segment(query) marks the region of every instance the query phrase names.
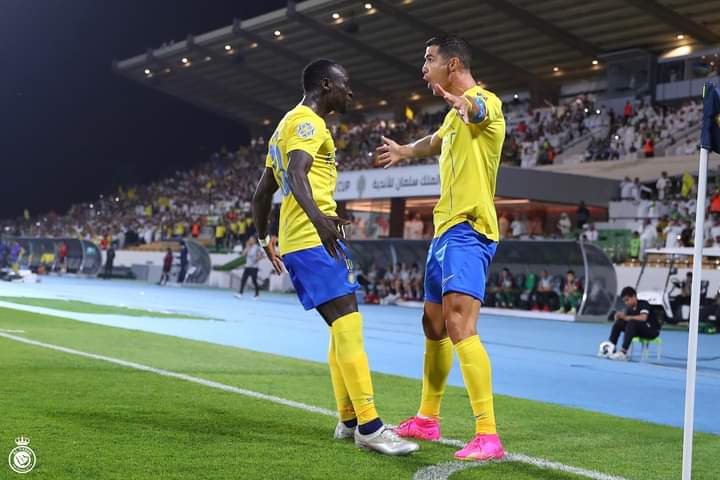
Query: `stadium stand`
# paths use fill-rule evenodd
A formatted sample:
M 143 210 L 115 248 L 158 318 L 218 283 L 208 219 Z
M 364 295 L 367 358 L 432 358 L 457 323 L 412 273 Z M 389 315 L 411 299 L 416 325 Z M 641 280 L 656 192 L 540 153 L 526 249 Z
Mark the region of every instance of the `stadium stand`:
M 249 207 L 247 203 L 255 187 L 261 163 L 258 146 L 255 150 L 246 148 L 237 157 L 228 155 L 211 160 L 192 170 L 180 172 L 169 178 L 148 185 L 119 188 L 117 192 L 102 195 L 97 200 L 72 206 L 64 215 L 50 213 L 32 218 L 28 215 L 24 218 L 0 222 L 3 233 L 18 236 L 43 237 L 68 237 L 92 240 L 104 250 L 111 241 L 123 248 L 192 236 L 214 242 L 216 238 L 214 227 L 222 226 L 224 231 L 220 241 L 228 243 L 247 237 L 252 228 L 248 215 Z
M 662 154 L 677 154 L 682 155 L 695 153 L 697 149 L 696 138 L 690 139 L 688 133 L 696 134 L 701 118 L 701 107 L 697 102 L 689 101 L 679 107 L 658 104 L 650 105 L 640 101 L 633 105 L 629 100 L 622 114 L 617 114 L 611 110 L 603 113 L 609 122 L 608 131 L 593 137 L 587 148 L 584 160 L 589 161 L 621 159 L 636 159 L 640 157 L 653 157 Z
M 642 258 L 645 248 L 686 244 L 693 232 L 692 215 L 695 210 L 690 176 L 683 173 L 694 172 L 697 129 L 702 111 L 693 91 L 683 95 L 667 94 L 669 86 L 698 78 L 694 69 L 687 80 L 677 62 L 658 64 L 657 92 L 628 89 L 621 97 L 611 97 L 611 83 L 588 83 L 586 89 L 577 88 L 569 78 L 560 95 L 550 95 L 554 103 L 532 91 L 503 97 L 507 131 L 502 157 L 503 165 L 622 178 L 626 177 L 618 194 L 619 201 L 611 203 L 609 222 L 599 222 L 593 217 L 582 229 L 576 212 L 568 207 L 556 224 L 534 214 L 516 214 L 499 207 L 498 212 L 503 239 L 577 239 L 597 244 L 618 264 Z M 172 241 L 191 236 L 218 250 L 230 250 L 254 232 L 249 216 L 249 202 L 264 161 L 272 117 L 246 101 L 239 115 L 255 124 L 252 141 L 232 151 L 222 147 L 205 164 L 148 185 L 121 188 L 94 201 L 75 205 L 63 216 L 51 213 L 0 222 L 2 232 L 16 236 L 84 238 L 105 249 L 111 242 L 122 248 L 152 251 L 175 245 Z M 336 143 L 338 171 L 374 169 L 374 150 L 383 135 L 402 143 L 435 131 L 442 121 L 445 111 L 422 101 L 391 112 L 367 108 L 328 123 Z M 365 291 L 369 301 L 392 302 L 422 298 L 422 267 L 406 263 L 358 273 L 369 279 Z M 512 296 L 492 295 L 486 301 L 500 305 L 534 309 L 533 278 L 542 272 L 532 272 L 522 277 L 511 272 Z M 716 245 L 720 230 L 714 217 L 720 210 L 711 211 L 705 226 L 708 245 Z M 661 169 L 668 170 L 670 184 L 662 198 L 658 195 L 657 182 Z M 409 228 L 405 238 L 429 238 L 431 228 Z M 364 218 L 349 216 L 354 222 L 348 230 L 350 238 L 371 238 L 356 235 Z M 555 282 L 553 311 L 564 306 L 560 283 Z M 228 69 L 229 62 L 194 64 L 193 69 Z M 211 47 L 221 47 L 224 55 L 235 55 L 237 45 L 223 41 Z M 137 80 L 142 82 L 162 75 L 139 68 Z M 122 62 L 135 68 L 145 57 Z M 359 82 L 358 90 L 367 95 L 365 82 Z M 131 67 L 115 65 L 118 74 Z M 708 202 L 714 199 L 717 195 L 713 189 L 708 196 Z M 717 69 L 709 69 L 705 76 L 713 76 Z M 418 163 L 432 163 L 437 160 L 430 158 Z M 490 282 L 489 289 L 502 288 Z M 377 105 L 389 105 L 382 99 Z
M 223 148 L 211 155 L 209 161 L 194 169 L 176 172 L 173 176 L 147 185 L 119 187 L 117 192 L 109 192 L 90 202 L 74 205 L 63 215 L 49 213 L 21 219 L 1 221 L 0 226 L 5 233 L 27 236 L 71 237 L 94 241 L 104 249 L 108 242 L 115 241 L 120 248 L 148 245 L 167 240 L 193 236 L 214 243 L 220 237 L 220 246 L 227 248 L 246 236 L 252 227 L 249 223 L 249 202 L 264 162 L 266 151 L 265 137 L 259 135 L 233 152 Z M 585 96 L 579 96 L 560 105 L 534 109 L 523 103 L 508 106 L 508 137 L 503 160 L 505 164 L 529 166 L 551 163 L 556 152 L 562 151 L 564 141 L 569 141 L 593 129 L 594 116 L 588 113 L 594 104 Z M 360 122 L 337 122 L 331 125 L 338 150 L 337 159 L 339 170 L 356 170 L 373 168 L 374 150 L 383 134 L 402 142 L 428 134 L 437 129 L 445 111 L 397 121 L 377 119 Z M 217 238 L 217 227 L 225 232 Z M 433 157 L 423 163 L 436 162 Z
M 72 206 L 65 215 L 49 214 L 0 223 L 4 232 L 28 236 L 62 236 L 95 241 L 102 248 L 114 240 L 121 249 L 192 236 L 223 249 L 230 248 L 247 237 L 252 228 L 249 216 L 249 202 L 266 154 L 265 139 L 259 136 L 232 152 L 224 148 L 212 154 L 209 161 L 194 169 L 176 173 L 171 177 L 148 185 L 119 188 L 117 192 L 104 194 L 94 201 Z M 505 164 L 529 167 L 551 163 L 556 155 L 575 140 L 593 135 L 604 128 L 603 115 L 598 115 L 592 96 L 581 95 L 560 104 L 534 109 L 521 102 L 510 103 L 507 108 L 508 131 L 503 160 Z M 376 119 L 356 123 L 336 122 L 330 126 L 337 141 L 339 170 L 373 169 L 374 150 L 382 135 L 404 141 L 435 131 L 445 112 L 438 112 L 400 121 Z M 612 123 L 616 137 L 623 133 L 634 148 L 644 132 L 668 139 L 668 132 L 678 125 L 683 128 L 697 124 L 699 110 L 696 104 L 690 102 L 680 110 L 645 107 L 618 123 Z M 543 238 L 568 235 L 562 227 L 547 232 L 533 224 L 535 219 L 507 218 L 508 238 Z M 690 143 L 686 150 L 695 150 L 695 143 Z M 433 163 L 436 159 L 427 159 L 425 163 Z

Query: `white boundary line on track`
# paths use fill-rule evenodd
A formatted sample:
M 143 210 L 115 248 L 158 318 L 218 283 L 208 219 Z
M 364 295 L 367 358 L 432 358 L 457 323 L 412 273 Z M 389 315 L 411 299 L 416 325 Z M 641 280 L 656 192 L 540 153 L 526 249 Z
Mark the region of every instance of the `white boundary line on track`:
M 189 375 L 153 367 L 116 358 L 86 352 L 12 335 L 0 330 L 0 337 L 26 344 L 114 364 L 167 377 L 178 379 L 220 390 L 270 402 L 309 412 L 337 418 L 335 411 L 299 402 L 212 381 Z M 614 476 L 546 460 L 515 453 L 508 453 L 505 461 L 526 463 L 540 468 L 570 473 L 594 480 L 626 480 L 622 477 Z M 478 462 L 449 462 L 424 468 L 415 474 L 414 479 L 420 480 L 445 479 L 454 472 L 468 468 L 480 467 L 485 464 Z M 437 443 L 461 448 L 465 445 L 462 441 L 442 438 Z

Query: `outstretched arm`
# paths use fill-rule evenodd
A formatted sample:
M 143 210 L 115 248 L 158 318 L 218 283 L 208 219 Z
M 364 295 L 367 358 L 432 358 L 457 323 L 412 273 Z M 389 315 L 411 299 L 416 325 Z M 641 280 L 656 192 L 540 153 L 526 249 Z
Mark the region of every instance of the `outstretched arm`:
M 404 159 L 415 158 L 424 158 L 440 154 L 441 151 L 442 139 L 435 133 L 405 145 L 401 145 L 394 141 L 384 136 L 381 137 L 382 143 L 376 150 L 378 157 L 378 164 L 388 168 L 394 165 Z
M 437 132 L 407 145 L 401 145 L 390 139 L 382 136 L 382 143 L 376 150 L 378 157 L 378 164 L 388 168 L 406 158 L 421 158 L 441 154 L 442 138 Z M 466 124 L 483 125 L 489 117 L 485 100 L 464 95 L 458 96 L 445 91 L 440 85 L 436 84 L 434 89 L 452 109 L 456 110 L 458 114 Z

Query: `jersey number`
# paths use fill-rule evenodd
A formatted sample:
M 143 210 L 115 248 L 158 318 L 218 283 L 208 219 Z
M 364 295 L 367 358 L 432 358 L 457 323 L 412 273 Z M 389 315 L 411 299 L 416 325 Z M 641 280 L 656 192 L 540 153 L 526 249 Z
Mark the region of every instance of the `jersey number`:
M 284 197 L 288 196 L 290 193 L 290 189 L 286 171 L 284 170 L 281 152 L 276 143 L 270 143 L 269 148 L 269 152 L 271 156 L 272 161 L 274 170 L 278 172 L 280 187 L 282 193 Z

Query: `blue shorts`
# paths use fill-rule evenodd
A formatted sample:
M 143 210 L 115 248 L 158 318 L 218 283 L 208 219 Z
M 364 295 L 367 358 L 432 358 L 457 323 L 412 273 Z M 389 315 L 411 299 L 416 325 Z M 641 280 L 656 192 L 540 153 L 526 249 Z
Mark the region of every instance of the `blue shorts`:
M 432 240 L 427 257 L 424 283 L 425 301 L 441 304 L 443 295 L 450 292 L 456 292 L 469 295 L 484 302 L 485 286 L 488 269 L 496 251 L 497 243 L 477 232 L 467 223 L 462 223 L 452 227 L 440 236 Z
M 346 247 L 342 245 L 346 258 L 334 259 L 323 246 L 301 250 L 287 254 L 282 257 L 283 262 L 288 272 L 299 299 L 306 310 L 310 310 L 336 298 L 352 294 L 358 289 L 359 285 L 353 272 L 353 263 L 349 252 Z

